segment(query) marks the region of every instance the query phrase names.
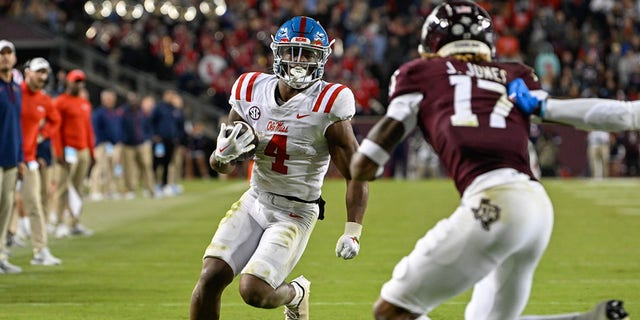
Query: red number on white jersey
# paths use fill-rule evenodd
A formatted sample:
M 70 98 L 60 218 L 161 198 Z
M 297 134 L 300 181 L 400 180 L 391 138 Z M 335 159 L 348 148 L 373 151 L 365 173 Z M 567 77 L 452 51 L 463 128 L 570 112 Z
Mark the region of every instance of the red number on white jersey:
M 275 158 L 274 163 L 273 161 L 271 169 L 282 174 L 287 174 L 288 168 L 285 164 L 285 160 L 287 160 L 291 157 L 286 153 L 287 136 L 285 135 L 274 134 L 273 136 L 265 148 L 264 154 Z

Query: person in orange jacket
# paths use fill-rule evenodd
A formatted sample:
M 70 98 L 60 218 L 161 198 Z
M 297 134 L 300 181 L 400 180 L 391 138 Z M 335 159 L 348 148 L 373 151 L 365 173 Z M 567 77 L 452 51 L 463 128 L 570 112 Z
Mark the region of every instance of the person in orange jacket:
M 80 221 L 82 207 L 81 200 L 84 195 L 83 183 L 94 157 L 93 152 L 95 142 L 94 133 L 91 121 L 91 104 L 87 98 L 83 97 L 81 93 L 85 88 L 86 75 L 82 70 L 74 69 L 69 72 L 66 77 L 66 90 L 56 98 L 53 103 L 60 115 L 62 120 L 58 134 L 54 136 L 52 140 L 54 155 L 61 168 L 58 175 L 57 204 L 56 210 L 58 219 L 55 234 L 57 238 L 65 237 L 70 234 L 90 236 L 94 233 L 82 225 Z M 71 212 L 71 229 L 64 222 L 64 213 L 67 208 Z M 74 202 L 69 199 L 76 199 Z
M 23 142 L 24 160 L 28 168 L 23 175 L 21 193 L 26 213 L 29 218 L 34 256 L 30 263 L 34 265 L 59 265 L 62 261 L 51 254 L 47 246 L 48 242 L 44 211 L 41 198 L 41 182 L 39 167 L 39 163 L 37 159 L 37 146 L 39 142 L 49 138 L 59 129 L 61 119 L 59 114 L 53 106 L 51 98 L 42 90 L 49 76 L 51 69 L 48 61 L 41 57 L 37 57 L 28 61 L 25 65 L 25 81 L 21 84 L 22 96 L 22 111 L 21 120 L 23 136 Z

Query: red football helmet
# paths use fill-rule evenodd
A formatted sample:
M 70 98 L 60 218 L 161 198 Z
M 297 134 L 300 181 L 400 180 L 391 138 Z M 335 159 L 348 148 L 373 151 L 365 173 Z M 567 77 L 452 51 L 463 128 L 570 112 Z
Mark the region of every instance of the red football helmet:
M 466 0 L 451 0 L 443 3 L 437 6 L 426 19 L 422 28 L 421 43 L 419 47 L 420 54 L 429 53 L 436 53 L 442 56 L 449 56 L 454 54 L 467 53 L 474 53 L 485 54 L 490 57 L 493 57 L 495 52 L 495 34 L 492 20 L 489 14 L 482 8 L 473 2 Z

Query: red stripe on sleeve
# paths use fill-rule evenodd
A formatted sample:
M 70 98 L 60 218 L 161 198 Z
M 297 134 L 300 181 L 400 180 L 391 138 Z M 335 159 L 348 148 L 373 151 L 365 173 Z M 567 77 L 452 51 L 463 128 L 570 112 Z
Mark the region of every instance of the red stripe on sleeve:
M 318 112 L 323 99 L 324 99 L 324 97 L 330 88 L 335 85 L 335 83 L 331 83 L 322 90 L 316 101 L 312 110 L 314 112 Z
M 255 81 L 260 74 L 259 72 L 255 72 L 251 77 L 249 80 L 248 87 L 247 85 L 246 100 L 247 102 L 251 102 L 252 96 L 252 91 Z
M 328 102 L 325 108 L 324 113 L 329 113 L 339 93 L 347 87 L 343 85 L 340 86 L 340 87 L 335 90 L 334 91 L 330 97 Z
M 235 92 L 235 98 L 236 100 L 240 100 L 241 96 L 241 90 L 245 77 L 246 79 L 247 73 L 243 74 L 242 74 L 238 80 L 237 85 Z

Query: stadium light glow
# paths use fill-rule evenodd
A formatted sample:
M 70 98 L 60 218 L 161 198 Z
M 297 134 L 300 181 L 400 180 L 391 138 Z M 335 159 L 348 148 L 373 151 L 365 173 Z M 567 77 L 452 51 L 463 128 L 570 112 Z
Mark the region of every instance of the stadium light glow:
M 215 13 L 219 16 L 221 16 L 225 14 L 227 10 L 227 6 L 225 1 L 223 0 L 214 0 L 214 3 L 216 7 L 215 9 Z
M 133 8 L 131 12 L 131 15 L 133 19 L 137 19 L 141 18 L 144 13 L 144 10 L 143 5 L 139 4 L 136 4 Z
M 153 0 L 145 0 L 144 2 L 144 6 L 145 10 L 149 13 L 154 13 L 154 12 L 156 8 L 155 1 Z
M 115 8 L 116 13 L 121 17 L 124 17 L 129 13 L 127 3 L 123 0 L 121 0 L 116 3 Z
M 95 5 L 92 1 L 87 1 L 84 5 L 84 9 L 87 14 L 93 16 L 96 12 L 97 11 Z
M 159 10 L 162 15 L 168 15 L 170 11 L 173 7 L 174 10 L 176 8 L 168 1 L 166 1 L 161 5 Z
M 204 1 L 200 3 L 199 6 L 200 11 L 206 16 L 210 14 L 211 10 L 211 6 L 208 2 Z
M 85 34 L 86 38 L 88 39 L 92 39 L 96 37 L 97 33 L 96 29 L 95 27 L 92 27 L 88 28 Z
M 196 18 L 197 14 L 197 9 L 194 7 L 191 6 L 187 8 L 183 15 L 184 19 L 185 20 L 189 22 L 189 21 L 193 21 Z
M 227 7 L 225 6 L 218 6 L 217 8 L 216 6 L 215 13 L 219 16 L 221 16 L 225 14 L 227 9 Z
M 113 10 L 112 2 L 107 0 L 102 2 L 102 8 L 100 11 L 100 15 L 104 18 L 106 18 L 110 16 Z
M 178 10 L 175 6 L 171 6 L 168 10 L 168 14 L 167 14 L 171 19 L 176 20 L 180 17 L 180 14 Z
M 203 17 L 221 16 L 226 13 L 228 8 L 225 0 L 146 0 L 142 1 L 122 0 L 89 0 L 84 3 L 84 9 L 85 13 L 95 19 L 100 20 L 105 19 L 115 14 L 124 20 L 140 19 L 146 14 L 150 14 L 158 16 L 164 16 L 177 21 L 194 21 L 199 16 Z

